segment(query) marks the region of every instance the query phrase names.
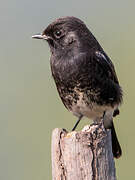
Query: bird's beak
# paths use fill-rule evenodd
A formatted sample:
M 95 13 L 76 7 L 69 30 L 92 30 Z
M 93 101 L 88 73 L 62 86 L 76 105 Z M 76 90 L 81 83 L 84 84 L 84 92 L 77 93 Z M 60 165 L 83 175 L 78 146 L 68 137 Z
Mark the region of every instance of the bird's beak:
M 42 39 L 47 40 L 48 38 L 46 35 L 38 34 L 34 35 L 31 37 L 37 39 Z

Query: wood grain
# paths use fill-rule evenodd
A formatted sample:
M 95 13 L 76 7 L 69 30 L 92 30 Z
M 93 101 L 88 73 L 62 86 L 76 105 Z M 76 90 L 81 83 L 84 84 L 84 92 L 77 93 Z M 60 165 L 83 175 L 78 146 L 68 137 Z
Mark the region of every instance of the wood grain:
M 106 131 L 103 126 L 102 123 L 101 124 L 95 125 L 85 126 L 82 131 L 78 132 L 74 131 L 68 133 L 66 130 L 57 128 L 53 130 L 52 137 L 52 180 L 116 180 L 115 166 L 112 152 L 111 141 L 111 134 L 110 130 Z

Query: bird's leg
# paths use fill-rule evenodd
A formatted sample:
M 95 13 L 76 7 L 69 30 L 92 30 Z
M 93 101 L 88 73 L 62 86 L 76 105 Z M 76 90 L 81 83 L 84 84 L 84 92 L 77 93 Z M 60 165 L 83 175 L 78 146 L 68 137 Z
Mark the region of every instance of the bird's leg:
M 73 131 L 74 131 L 79 123 L 83 116 L 84 115 L 80 115 L 80 116 L 77 121 L 72 130 Z
M 102 122 L 106 130 L 105 116 L 106 112 L 107 111 L 104 111 L 103 114 L 102 118 Z
M 104 119 L 102 121 L 105 129 L 111 129 L 112 128 L 113 118 L 113 113 L 111 112 L 104 111 L 102 119 Z
M 104 118 L 106 111 L 104 111 L 103 114 L 103 121 L 104 119 Z

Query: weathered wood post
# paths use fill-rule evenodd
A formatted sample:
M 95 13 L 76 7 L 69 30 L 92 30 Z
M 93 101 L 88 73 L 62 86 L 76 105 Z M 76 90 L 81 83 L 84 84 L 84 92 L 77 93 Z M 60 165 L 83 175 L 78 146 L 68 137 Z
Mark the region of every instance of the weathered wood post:
M 82 131 L 78 132 L 74 131 L 69 133 L 66 130 L 62 129 L 54 129 L 52 135 L 52 180 L 116 180 L 115 167 L 112 151 L 111 142 L 111 134 L 110 130 L 106 131 L 103 126 L 102 123 L 98 125 L 95 125 L 85 126 Z

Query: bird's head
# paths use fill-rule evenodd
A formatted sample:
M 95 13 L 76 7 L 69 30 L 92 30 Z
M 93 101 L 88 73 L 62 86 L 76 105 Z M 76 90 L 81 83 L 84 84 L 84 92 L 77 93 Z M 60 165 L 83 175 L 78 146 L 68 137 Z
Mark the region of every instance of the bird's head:
M 84 42 L 88 37 L 90 33 L 88 29 L 84 23 L 79 19 L 74 17 L 65 17 L 57 19 L 49 25 L 48 26 L 43 32 L 42 34 L 39 34 L 32 36 L 33 38 L 46 40 L 48 43 L 52 52 L 59 50 L 61 50 L 61 51 L 66 49 L 67 52 L 68 48 L 70 50 L 73 48 L 77 48 L 84 43 L 81 42 Z

